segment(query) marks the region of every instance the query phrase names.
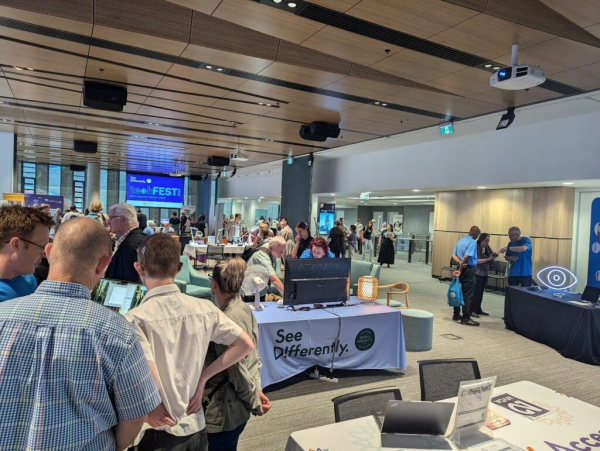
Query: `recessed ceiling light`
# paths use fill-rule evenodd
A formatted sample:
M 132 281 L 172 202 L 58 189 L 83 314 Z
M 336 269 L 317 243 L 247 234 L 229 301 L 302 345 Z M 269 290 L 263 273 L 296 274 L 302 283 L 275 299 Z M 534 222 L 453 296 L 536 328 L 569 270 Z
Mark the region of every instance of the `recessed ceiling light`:
M 335 196 L 337 194 L 333 193 L 330 193 L 331 196 Z
M 493 70 L 498 70 L 501 68 L 498 66 L 494 67 L 493 66 Z
M 478 186 L 478 189 L 487 189 L 487 187 L 485 186 Z
M 260 105 L 264 105 L 265 104 L 261 102 L 257 103 Z
M 563 182 L 563 185 L 572 185 L 575 183 L 573 182 Z
M 418 189 L 414 189 L 411 191 L 415 192 L 419 192 L 422 190 Z
M 24 70 L 21 68 L 16 66 L 12 66 L 17 70 Z
M 272 105 L 268 103 L 265 105 L 270 107 Z
M 207 65 L 206 68 L 208 69 L 212 69 L 212 66 L 211 65 Z
M 398 203 L 394 202 L 394 205 L 398 205 Z
M 273 0 L 273 2 L 277 4 L 281 3 L 282 0 Z
M 379 105 L 381 103 L 377 101 L 376 103 L 375 101 L 375 105 Z
M 223 68 L 217 68 L 217 71 L 223 71 Z
M 488 68 L 492 67 L 492 64 L 486 64 L 485 67 Z
M 387 106 L 387 103 L 383 103 L 382 106 Z
M 291 8 L 294 8 L 298 5 L 295 3 L 291 2 L 286 5 Z
M 31 71 L 35 71 L 34 70 L 33 68 L 29 68 L 28 66 L 27 70 Z

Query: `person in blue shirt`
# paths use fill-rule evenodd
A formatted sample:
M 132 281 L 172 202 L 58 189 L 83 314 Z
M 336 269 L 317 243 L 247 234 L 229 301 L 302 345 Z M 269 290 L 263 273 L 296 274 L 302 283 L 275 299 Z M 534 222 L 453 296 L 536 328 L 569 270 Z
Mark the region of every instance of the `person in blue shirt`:
M 462 317 L 460 314 L 460 307 L 454 307 L 453 321 L 459 321 L 461 325 L 475 326 L 479 326 L 478 322 L 472 320 L 470 316 L 470 310 L 475 288 L 476 280 L 475 268 L 477 264 L 477 240 L 481 232 L 478 226 L 472 226 L 468 235 L 460 239 L 456 244 L 454 249 L 452 258 L 458 265 L 458 269 L 454 272 L 454 276 L 460 279 L 464 303 L 462 307 Z
M 17 205 L 0 207 L 0 302 L 31 294 L 37 289 L 37 283 L 33 273 L 41 261 L 42 254 L 49 241 L 49 233 L 51 228 L 55 223 L 53 218 L 47 214 L 36 209 Z
M 321 237 L 317 237 L 310 244 L 308 249 L 301 254 L 300 258 L 335 258 L 334 254 L 329 250 L 329 247 L 325 239 Z
M 514 226 L 509 229 L 508 234 L 510 241 L 506 249 L 505 260 L 510 262 L 510 266 L 508 276 L 508 286 L 514 286 L 529 287 L 533 285 L 532 272 L 532 242 L 530 238 L 526 237 L 521 237 L 521 232 L 519 227 Z

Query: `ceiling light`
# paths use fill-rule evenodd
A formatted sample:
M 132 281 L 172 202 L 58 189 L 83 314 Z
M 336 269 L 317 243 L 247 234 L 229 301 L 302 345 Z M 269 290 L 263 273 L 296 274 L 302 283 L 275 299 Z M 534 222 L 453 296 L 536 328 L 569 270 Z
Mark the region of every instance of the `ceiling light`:
M 507 109 L 507 113 L 503 114 L 498 124 L 497 129 L 498 130 L 506 129 L 507 128 L 511 125 L 515 118 L 515 107 L 510 107 Z
M 273 2 L 277 4 L 281 3 L 282 0 L 273 0 Z
M 379 105 L 381 103 L 377 101 L 376 103 L 375 101 L 375 105 Z
M 207 65 L 206 68 L 208 69 L 212 69 L 212 66 L 211 65 Z
M 563 182 L 563 185 L 572 185 L 575 183 L 573 182 Z
M 17 70 L 24 70 L 21 68 L 16 66 L 12 66 Z
M 422 190 L 418 189 L 414 189 L 411 191 L 415 192 L 419 192 Z
M 478 186 L 478 189 L 487 189 L 487 187 L 485 186 Z
M 335 196 L 337 194 L 333 193 L 330 193 L 331 196 Z
M 27 70 L 31 71 L 35 71 L 34 70 L 33 68 L 27 68 Z
M 217 71 L 222 71 L 225 69 L 221 68 L 217 68 Z
M 265 105 L 270 107 L 272 105 L 268 103 Z
M 257 103 L 260 105 L 264 105 L 265 104 L 261 102 Z
M 294 8 L 298 5 L 295 3 L 291 2 L 286 5 L 291 8 Z
M 498 70 L 501 68 L 498 66 L 494 67 L 493 66 L 493 70 Z
M 387 106 L 387 103 L 383 103 L 382 106 Z
M 487 64 L 486 63 L 485 68 L 491 68 L 492 66 L 492 64 Z

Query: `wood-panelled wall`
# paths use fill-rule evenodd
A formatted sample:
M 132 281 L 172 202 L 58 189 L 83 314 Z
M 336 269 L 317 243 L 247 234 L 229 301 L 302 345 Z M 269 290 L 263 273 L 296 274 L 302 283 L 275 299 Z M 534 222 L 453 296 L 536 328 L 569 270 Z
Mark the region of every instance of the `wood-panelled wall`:
M 574 208 L 574 189 L 565 187 L 549 187 L 545 188 L 529 188 L 485 190 L 442 192 L 437 193 L 434 214 L 434 236 L 432 262 L 432 274 L 439 276 L 441 267 L 449 264 L 456 241 L 466 235 L 471 226 L 478 225 L 482 231 L 491 235 L 490 245 L 495 251 L 508 244 L 507 235 L 510 226 L 517 226 L 521 229 L 522 235 L 530 237 L 533 243 L 533 265 L 534 275 L 542 268 L 552 265 L 570 267 Z

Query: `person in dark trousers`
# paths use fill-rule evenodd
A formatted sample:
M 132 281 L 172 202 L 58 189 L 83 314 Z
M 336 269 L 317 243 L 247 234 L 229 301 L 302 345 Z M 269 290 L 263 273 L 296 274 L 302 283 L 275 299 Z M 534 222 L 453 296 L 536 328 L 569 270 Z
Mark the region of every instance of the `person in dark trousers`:
M 334 227 L 330 231 L 328 237 L 330 240 L 329 247 L 335 258 L 339 258 L 343 257 L 344 253 L 344 246 L 346 239 L 346 233 L 344 228 L 342 228 L 341 223 L 338 219 L 334 223 Z
M 471 316 L 477 318 L 481 315 L 484 316 L 488 316 L 489 314 L 483 311 L 481 307 L 483 297 L 487 283 L 489 270 L 494 268 L 494 262 L 498 256 L 489 246 L 490 239 L 490 235 L 486 233 L 482 233 L 477 240 L 477 251 L 478 255 L 477 260 L 477 265 L 475 269 L 476 281 L 472 304 L 471 307 Z M 498 252 L 503 253 L 505 249 L 502 249 Z
M 198 228 L 199 232 L 203 233 L 202 234 L 202 236 L 206 236 L 206 230 L 205 215 L 200 213 L 196 227 Z
M 475 326 L 479 326 L 478 322 L 472 320 L 470 316 L 472 302 L 476 283 L 475 268 L 477 264 L 477 239 L 481 233 L 479 227 L 472 226 L 468 235 L 462 238 L 457 242 L 453 252 L 452 258 L 459 265 L 459 269 L 452 274 L 460 279 L 464 303 L 462 310 L 462 317 L 460 314 L 460 307 L 454 307 L 453 321 L 460 321 L 461 325 Z
M 382 267 L 386 263 L 388 268 L 395 262 L 395 254 L 396 252 L 394 243 L 396 242 L 392 225 L 388 224 L 385 230 L 382 234 L 380 238 L 380 250 L 378 258 L 378 261 Z
M 532 272 L 532 243 L 530 238 L 526 237 L 521 237 L 521 232 L 519 227 L 514 226 L 509 229 L 508 234 L 510 241 L 507 247 L 505 258 L 510 264 L 508 275 L 508 286 L 514 286 L 529 287 L 533 285 Z
M 109 219 L 108 223 L 111 230 L 118 238 L 115 245 L 112 259 L 106 270 L 105 278 L 139 283 L 139 277 L 134 267 L 134 263 L 137 262 L 137 250 L 146 237 L 143 232 L 139 227 L 135 210 L 131 205 L 125 203 L 121 203 L 112 206 L 109 210 Z
M 142 212 L 140 208 L 138 208 L 137 213 L 137 218 L 139 225 L 140 230 L 144 231 L 148 225 L 147 222 L 147 216 Z
M 175 234 L 179 234 L 179 230 L 181 222 L 180 218 L 178 217 L 177 212 L 173 212 L 173 216 L 169 219 L 170 226 L 171 225 L 175 231 Z
M 180 234 L 181 236 L 184 232 L 185 234 L 186 226 L 188 221 L 188 217 L 186 215 L 184 211 L 181 215 L 180 222 L 181 222 L 180 229 Z

